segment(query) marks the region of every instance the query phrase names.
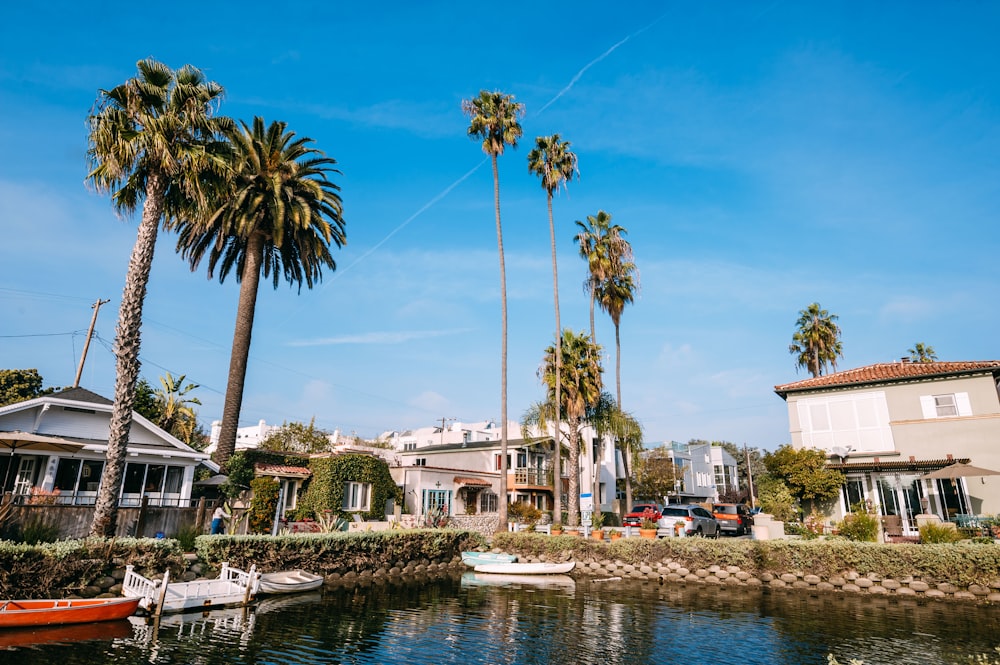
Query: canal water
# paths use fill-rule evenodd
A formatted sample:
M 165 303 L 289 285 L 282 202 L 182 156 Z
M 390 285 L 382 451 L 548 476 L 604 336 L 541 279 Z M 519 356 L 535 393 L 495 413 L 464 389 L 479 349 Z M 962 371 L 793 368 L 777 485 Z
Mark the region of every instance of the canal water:
M 1000 643 L 1000 608 L 971 604 L 837 594 L 810 595 L 788 591 L 767 591 L 699 585 L 661 585 L 654 582 L 581 578 L 501 579 L 468 573 L 384 581 L 263 600 L 255 607 L 163 616 L 157 624 L 141 619 L 39 632 L 0 632 L 0 664 L 95 665 L 99 664 L 304 665 L 332 663 L 404 665 L 431 664 L 575 665 L 585 663 L 616 664 L 733 664 L 825 665 L 831 652 L 844 664 L 853 657 L 867 664 L 969 663 L 971 655 L 991 653 Z

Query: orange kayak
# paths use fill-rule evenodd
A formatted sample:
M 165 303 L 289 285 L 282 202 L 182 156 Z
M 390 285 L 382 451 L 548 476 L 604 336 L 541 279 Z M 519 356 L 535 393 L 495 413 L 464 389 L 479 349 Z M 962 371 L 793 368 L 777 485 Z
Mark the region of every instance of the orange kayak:
M 123 619 L 135 612 L 140 598 L 99 598 L 97 599 L 61 599 L 15 600 L 0 601 L 0 628 L 86 623 Z

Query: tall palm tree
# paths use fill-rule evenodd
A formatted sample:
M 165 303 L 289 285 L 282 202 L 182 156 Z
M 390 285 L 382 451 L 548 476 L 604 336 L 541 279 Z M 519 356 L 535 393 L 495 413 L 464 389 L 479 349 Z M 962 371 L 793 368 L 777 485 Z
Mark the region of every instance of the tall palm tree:
M 101 90 L 90 115 L 87 158 L 91 169 L 86 180 L 99 192 L 110 193 L 115 207 L 121 215 L 133 214 L 141 203 L 142 211 L 135 245 L 129 262 L 116 331 L 116 380 L 105 464 L 90 534 L 110 537 L 116 530 L 118 496 L 121 485 L 140 364 L 139 357 L 142 311 L 159 225 L 176 212 L 182 200 L 195 207 L 204 200 L 202 184 L 214 167 L 219 167 L 217 133 L 231 125 L 230 119 L 212 116 L 224 90 L 216 83 L 207 81 L 199 70 L 187 65 L 175 71 L 151 58 L 137 62 L 137 76 L 110 90 Z
M 920 342 L 915 344 L 914 348 L 908 349 L 910 362 L 921 363 L 925 363 L 934 362 L 938 359 L 935 351 L 933 347 Z
M 568 329 L 562 332 L 562 356 L 561 371 L 557 374 L 556 350 L 554 345 L 547 347 L 538 374 L 547 387 L 549 401 L 554 403 L 555 385 L 561 383 L 561 398 L 560 411 L 567 424 L 569 444 L 568 458 L 569 470 L 568 495 L 568 526 L 579 526 L 580 513 L 580 466 L 581 428 L 586 421 L 587 415 L 599 402 L 603 385 L 602 375 L 603 371 L 600 360 L 601 347 L 593 343 L 585 333 L 576 333 Z
M 621 383 L 621 360 L 620 327 L 621 317 L 626 305 L 633 302 L 638 285 L 635 276 L 635 265 L 630 261 L 619 265 L 597 287 L 595 296 L 599 305 L 611 318 L 615 328 L 616 362 L 615 374 L 616 382 L 616 404 L 619 412 L 622 412 Z M 632 490 L 630 470 L 630 449 L 616 438 L 616 446 L 621 448 L 625 481 L 626 499 L 625 508 L 630 511 L 632 500 Z
M 501 387 L 501 498 L 499 509 L 498 531 L 506 531 L 507 505 L 507 451 L 508 433 L 507 410 L 507 303 L 505 269 L 500 208 L 498 158 L 508 145 L 515 147 L 523 132 L 518 119 L 525 113 L 523 105 L 516 102 L 513 95 L 482 90 L 477 97 L 462 102 L 462 111 L 471 118 L 467 134 L 474 139 L 482 139 L 482 150 L 491 157 L 494 188 L 495 214 L 498 244 L 502 313 Z
M 625 238 L 627 231 L 622 226 L 611 223 L 612 215 L 602 210 L 595 216 L 587 216 L 587 223 L 577 220 L 576 225 L 580 229 L 575 238 L 579 248 L 579 255 L 588 262 L 588 276 L 584 283 L 584 287 L 590 295 L 590 316 L 591 338 L 596 341 L 594 310 L 598 286 L 612 275 L 620 273 L 622 265 L 633 261 L 631 246 Z
M 232 144 L 230 179 L 219 188 L 208 212 L 201 220 L 180 220 L 178 247 L 194 270 L 207 254 L 209 279 L 218 268 L 220 283 L 234 270 L 240 291 L 220 436 L 214 458 L 223 469 L 234 452 L 260 277 L 272 277 L 275 290 L 282 276 L 287 282 L 310 288 L 321 279 L 323 266 L 335 271 L 336 265 L 330 253 L 330 244 L 340 247 L 346 242 L 339 187 L 330 180 L 336 161 L 310 145 L 312 140 L 288 131 L 285 122 L 273 122 L 266 127 L 263 119 L 256 116 L 251 127 L 244 122 L 227 134 Z
M 797 367 L 805 368 L 815 377 L 822 375 L 828 364 L 835 372 L 837 357 L 842 357 L 842 343 L 840 339 L 841 331 L 836 322 L 838 317 L 821 308 L 819 304 L 814 302 L 799 312 L 799 318 L 796 323 L 797 330 L 793 335 L 793 343 L 789 345 L 789 353 L 798 354 Z
M 552 206 L 553 194 L 578 175 L 577 157 L 570 149 L 570 142 L 562 141 L 558 133 L 548 137 L 536 137 L 536 146 L 528 155 L 529 173 L 540 176 L 542 186 L 546 193 L 552 261 L 555 318 L 557 374 L 561 373 L 561 330 L 556 243 Z M 561 452 L 560 435 L 561 422 L 557 410 L 555 414 L 553 445 L 554 456 L 553 493 L 554 498 L 553 509 L 554 521 L 561 521 Z M 555 388 L 555 404 L 561 403 L 561 387 L 558 381 Z
M 154 391 L 158 413 L 157 425 L 179 439 L 189 444 L 197 424 L 197 415 L 192 405 L 202 405 L 198 397 L 188 396 L 191 391 L 197 389 L 200 385 L 193 383 L 184 384 L 187 375 L 174 376 L 168 372 L 159 378 L 161 387 Z

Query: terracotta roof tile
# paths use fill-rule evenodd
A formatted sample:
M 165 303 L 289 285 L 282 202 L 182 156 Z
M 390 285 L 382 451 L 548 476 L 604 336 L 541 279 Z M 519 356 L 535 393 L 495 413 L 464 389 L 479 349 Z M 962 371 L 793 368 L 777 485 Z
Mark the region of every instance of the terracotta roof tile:
M 478 478 L 455 476 L 454 481 L 456 484 L 472 486 L 483 486 L 488 487 L 492 485 L 492 484 L 488 479 Z
M 880 363 L 834 373 L 791 383 L 775 386 L 775 392 L 782 396 L 786 393 L 806 390 L 869 384 L 870 383 L 899 382 L 921 378 L 975 373 L 985 371 L 1000 372 L 1000 360 L 983 361 L 932 362 L 926 363 L 904 362 Z
M 264 476 L 271 475 L 294 476 L 307 476 L 312 473 L 308 467 L 272 464 L 258 463 L 253 466 L 256 474 Z

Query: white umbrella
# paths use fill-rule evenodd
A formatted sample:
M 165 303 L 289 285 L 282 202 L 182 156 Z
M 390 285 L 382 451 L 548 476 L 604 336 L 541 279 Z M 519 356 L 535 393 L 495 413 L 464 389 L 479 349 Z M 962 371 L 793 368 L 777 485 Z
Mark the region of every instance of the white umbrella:
M 24 450 L 28 452 L 48 453 L 53 452 L 76 452 L 83 448 L 84 444 L 53 436 L 16 431 L 0 431 L 0 448 L 7 448 L 10 452 L 10 459 L 12 460 L 15 450 Z M 9 460 L 2 487 L 5 489 L 9 479 L 11 463 Z
M 955 479 L 965 477 L 975 477 L 1000 475 L 1000 471 L 996 471 L 979 467 L 964 463 L 955 463 L 922 476 L 922 479 L 928 480 L 937 479 Z

